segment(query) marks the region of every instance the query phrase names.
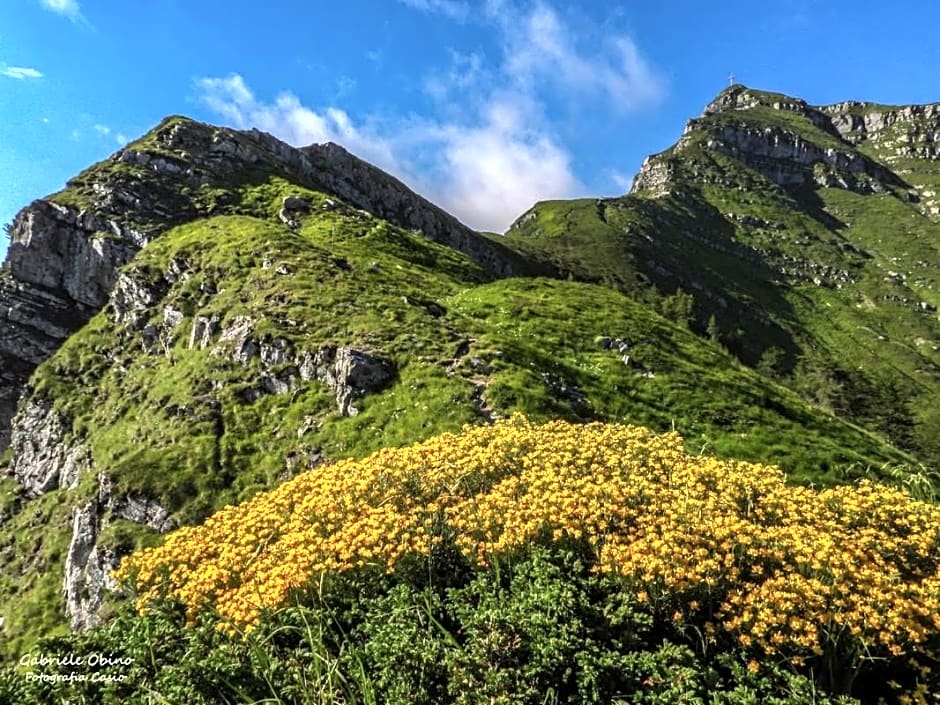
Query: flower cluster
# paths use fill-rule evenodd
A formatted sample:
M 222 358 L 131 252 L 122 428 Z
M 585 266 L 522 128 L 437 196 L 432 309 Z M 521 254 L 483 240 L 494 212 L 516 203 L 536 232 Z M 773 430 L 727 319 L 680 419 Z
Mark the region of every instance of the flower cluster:
M 390 572 L 405 555 L 428 554 L 437 542 L 452 541 L 471 560 L 484 567 L 495 557 L 533 541 L 578 539 L 595 551 L 597 570 L 619 574 L 640 600 L 678 620 L 699 619 L 709 639 L 730 638 L 757 656 L 789 659 L 838 658 L 849 667 L 866 659 L 914 660 L 926 670 L 940 639 L 940 506 L 917 501 L 899 490 L 867 482 L 820 491 L 790 485 L 777 468 L 687 454 L 679 437 L 624 425 L 551 423 L 537 425 L 516 417 L 483 427 L 468 427 L 458 434 L 446 434 L 408 448 L 382 450 L 363 460 L 345 460 L 310 471 L 241 505 L 221 510 L 200 526 L 176 530 L 158 547 L 142 550 L 124 560 L 116 577 L 137 587 L 139 609 L 162 596 L 180 599 L 194 614 L 209 605 L 235 625 L 251 627 L 264 609 L 283 605 L 293 589 L 309 584 L 322 574 L 375 565 Z

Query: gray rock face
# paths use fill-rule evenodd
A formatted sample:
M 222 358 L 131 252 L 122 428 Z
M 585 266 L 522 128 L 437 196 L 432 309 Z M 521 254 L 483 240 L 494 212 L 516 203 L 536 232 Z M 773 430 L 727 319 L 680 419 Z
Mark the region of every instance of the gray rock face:
M 14 278 L 22 282 L 60 293 L 75 303 L 91 309 L 98 309 L 107 298 L 116 275 L 116 267 L 128 261 L 139 248 L 135 237 L 112 221 L 107 221 L 84 212 L 78 212 L 49 202 L 37 201 L 18 215 L 13 224 L 12 237 L 7 260 L 7 267 Z
M 72 517 L 72 534 L 66 558 L 63 588 L 70 625 L 73 630 L 82 630 L 90 628 L 100 623 L 99 613 L 108 589 L 113 589 L 114 585 L 108 572 L 117 566 L 117 561 L 112 552 L 99 549 L 96 542 L 100 529 L 99 503 L 96 499 L 74 511 Z
M 98 538 L 113 516 L 145 525 L 159 532 L 165 532 L 174 527 L 168 512 L 155 501 L 140 497 L 114 497 L 108 476 L 103 473 L 98 476 L 98 492 L 95 498 L 73 511 L 70 543 L 66 557 L 63 584 L 67 614 L 72 630 L 85 630 L 101 623 L 100 613 L 108 594 L 118 588 L 109 572 L 118 566 L 119 557 L 113 549 L 102 546 Z
M 147 317 L 148 308 L 160 300 L 162 293 L 135 278 L 126 272 L 119 272 L 110 295 L 110 308 L 112 321 L 137 329 Z
M 7 448 L 11 439 L 11 423 L 19 396 L 29 375 L 36 366 L 52 354 L 70 334 L 81 326 L 107 301 L 119 267 L 128 261 L 144 241 L 140 233 L 115 221 L 42 201 L 36 201 L 18 214 L 13 224 L 11 242 L 6 262 L 0 276 L 0 450 Z
M 197 347 L 204 351 L 211 343 L 219 322 L 219 317 L 214 314 L 211 316 L 195 316 L 192 327 L 188 345 L 189 349 L 194 349 Z
M 220 344 L 216 351 L 217 353 L 226 354 L 235 362 L 242 365 L 247 364 L 250 359 L 258 355 L 260 349 L 258 344 L 252 336 L 253 328 L 253 322 L 249 316 L 237 316 L 222 332 L 220 338 Z
M 246 392 L 246 401 L 253 402 L 263 394 L 281 394 L 295 391 L 301 382 L 317 381 L 335 392 L 338 411 L 345 416 L 354 416 L 359 412 L 352 403 L 357 399 L 385 388 L 393 380 L 395 368 L 390 360 L 347 346 L 326 345 L 315 352 L 296 353 L 292 344 L 287 339 L 269 336 L 258 339 L 253 335 L 254 323 L 249 316 L 235 317 L 221 332 L 217 346 L 213 350 L 213 354 L 227 357 L 237 364 L 248 365 L 253 358 L 258 358 L 261 369 L 257 387 Z
M 141 496 L 115 496 L 111 482 L 106 473 L 100 473 L 98 477 L 98 501 L 99 511 L 110 510 L 112 515 L 146 526 L 163 534 L 173 528 L 174 524 L 167 509 L 154 500 Z
M 655 196 L 663 196 L 671 193 L 674 174 L 674 169 L 666 154 L 658 154 L 645 157 L 640 170 L 634 178 L 631 188 L 630 193 L 649 192 Z
M 308 212 L 310 209 L 310 203 L 301 197 L 293 196 L 285 196 L 282 205 L 284 209 L 291 211 Z
M 940 104 L 934 104 L 899 107 L 892 109 L 855 102 L 845 102 L 821 108 L 830 118 L 833 126 L 840 136 L 853 144 L 868 140 L 889 148 L 893 148 L 898 156 L 932 159 L 940 155 Z
M 770 128 L 758 130 L 742 125 L 726 125 L 711 131 L 711 136 L 707 143 L 708 147 L 739 160 L 780 186 L 798 186 L 818 179 L 820 174 L 816 166 L 832 167 L 830 171 L 820 173 L 832 175 L 832 183 L 842 185 L 846 188 L 864 183 L 869 185 L 865 191 L 875 190 L 871 182 L 877 183 L 880 190 L 885 190 L 882 184 L 899 183 L 898 179 L 886 169 L 857 153 L 833 148 L 822 148 L 803 139 L 798 135 L 779 128 Z M 861 179 L 859 175 L 866 175 L 868 179 Z
M 351 403 L 365 395 L 382 389 L 391 381 L 394 369 L 391 362 L 352 348 L 327 346 L 323 348 L 313 356 L 312 367 L 316 378 L 335 392 L 339 412 L 344 416 L 356 416 L 359 410 Z M 301 375 L 310 374 L 311 364 L 301 365 Z
M 657 196 L 673 192 L 675 174 L 670 158 L 689 144 L 693 132 L 706 131 L 705 146 L 709 149 L 733 157 L 775 183 L 785 187 L 808 184 L 842 188 L 861 193 L 885 192 L 889 186 L 907 187 L 899 177 L 873 160 L 852 149 L 860 141 L 869 140 L 898 157 L 937 158 L 940 154 L 940 104 L 889 109 L 857 103 L 844 103 L 816 108 L 798 99 L 772 98 L 738 85 L 727 89 L 705 108 L 703 117 L 689 121 L 682 137 L 673 149 L 647 158 L 634 181 L 631 193 L 644 192 Z M 822 146 L 782 127 L 758 128 L 746 121 L 747 112 L 757 107 L 799 114 L 845 147 Z M 737 111 L 742 117 L 741 122 L 725 121 L 718 124 L 708 118 L 718 113 L 734 115 Z
M 71 425 L 54 410 L 51 401 L 30 400 L 19 413 L 13 428 L 11 445 L 14 451 L 11 467 L 13 474 L 32 496 L 38 496 L 60 487 L 71 488 L 77 484 L 80 474 L 92 465 L 90 452 L 80 443 L 67 440 Z

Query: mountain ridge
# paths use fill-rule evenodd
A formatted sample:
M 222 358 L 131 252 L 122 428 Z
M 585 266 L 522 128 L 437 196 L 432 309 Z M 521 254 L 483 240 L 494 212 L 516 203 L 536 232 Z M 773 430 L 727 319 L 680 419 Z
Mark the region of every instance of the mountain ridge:
M 391 177 L 333 144 L 294 148 L 264 133 L 217 128 L 175 116 L 18 214 L 0 284 L 0 441 L 8 468 L 0 514 L 1 595 L 19 604 L 3 628 L 15 650 L 67 618 L 78 629 L 106 618 L 112 587 L 106 573 L 129 548 L 155 542 L 168 527 L 196 521 L 223 504 L 245 498 L 304 468 L 520 411 L 546 418 L 632 420 L 663 430 L 676 425 L 693 444 L 724 456 L 782 462 L 803 482 L 832 483 L 929 460 L 932 418 L 927 406 L 938 385 L 935 286 L 928 264 L 938 262 L 931 244 L 930 166 L 916 161 L 924 149 L 893 136 L 906 119 L 868 120 L 854 103 L 836 116 L 851 139 L 883 132 L 869 153 L 830 145 L 838 137 L 798 111 L 823 119 L 802 102 L 732 86 L 686 129 L 678 145 L 645 163 L 630 194 L 619 198 L 537 203 L 500 240 L 474 232 Z M 882 198 L 918 214 L 912 254 L 853 235 L 845 221 L 875 218 L 866 202 L 846 199 Z M 883 172 L 884 149 L 924 182 L 917 199 Z M 857 342 L 858 322 L 888 336 Z M 831 308 L 843 317 L 831 322 L 819 312 Z

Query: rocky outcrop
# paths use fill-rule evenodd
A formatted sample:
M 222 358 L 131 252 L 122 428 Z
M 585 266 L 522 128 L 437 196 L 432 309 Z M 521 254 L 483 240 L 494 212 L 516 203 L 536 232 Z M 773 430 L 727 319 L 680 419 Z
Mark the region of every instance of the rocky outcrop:
M 821 108 L 829 117 L 834 128 L 842 138 L 854 144 L 869 140 L 882 149 L 895 152 L 886 156 L 926 159 L 936 159 L 940 154 L 940 103 L 891 108 L 858 102 L 844 102 Z
M 155 287 L 133 276 L 127 272 L 119 272 L 110 296 L 110 317 L 115 322 L 137 330 L 149 316 L 149 308 L 158 302 L 165 293 L 165 287 Z
M 913 200 L 919 196 L 906 179 L 855 148 L 860 142 L 868 140 L 875 144 L 885 163 L 900 158 L 935 159 L 940 155 L 940 104 L 894 108 L 852 102 L 820 107 L 808 105 L 804 100 L 752 90 L 737 84 L 724 91 L 706 107 L 702 117 L 689 121 L 679 142 L 670 150 L 647 158 L 636 177 L 631 192 L 660 196 L 675 192 L 677 177 L 672 158 L 693 144 L 731 157 L 782 187 L 816 186 L 841 188 L 865 194 L 907 190 Z M 760 124 L 750 118 L 749 111 L 758 110 L 797 114 L 826 135 L 803 133 L 788 126 L 792 118 L 781 119 L 775 124 Z M 695 172 L 695 177 L 707 181 L 716 177 Z M 926 205 L 927 212 L 937 204 Z M 732 188 L 736 184 L 721 184 Z
M 280 220 L 291 229 L 295 229 L 301 226 L 298 219 L 301 215 L 309 212 L 311 208 L 310 203 L 304 199 L 296 196 L 285 196 L 280 210 L 278 215 Z
M 13 426 L 12 443 L 13 454 L 11 469 L 14 476 L 26 488 L 28 495 L 37 496 L 58 488 L 73 488 L 77 483 L 82 472 L 91 466 L 91 453 L 82 443 L 71 438 L 71 424 L 54 409 L 51 401 L 30 399 L 20 411 Z
M 120 266 L 126 263 L 147 240 L 140 232 L 112 220 L 44 201 L 36 201 L 17 215 L 11 230 L 11 243 L 0 281 L 0 451 L 8 446 L 11 438 L 11 423 L 18 399 L 28 377 L 36 366 L 51 355 L 69 335 L 85 323 L 106 302 Z
M 63 586 L 67 613 L 72 630 L 84 630 L 100 624 L 99 614 L 108 590 L 115 587 L 108 572 L 117 566 L 117 559 L 113 552 L 99 548 L 96 542 L 101 528 L 101 519 L 99 513 L 99 503 L 96 499 L 73 511 L 71 539 L 66 557 Z
M 212 351 L 213 355 L 226 357 L 236 364 L 247 366 L 256 358 L 261 371 L 256 385 L 245 392 L 246 400 L 252 402 L 264 394 L 281 394 L 294 391 L 303 382 L 315 381 L 326 386 L 335 393 L 338 412 L 344 416 L 354 416 L 359 412 L 352 402 L 366 395 L 383 389 L 394 379 L 395 367 L 391 360 L 348 346 L 325 345 L 312 352 L 296 352 L 292 343 L 287 339 L 275 336 L 255 337 L 254 322 L 249 316 L 238 316 L 222 329 L 217 344 Z M 200 338 L 205 336 L 205 317 L 197 317 L 201 329 Z
M 71 536 L 65 562 L 63 588 L 67 616 L 72 630 L 84 630 L 100 624 L 102 608 L 109 593 L 118 588 L 109 573 L 118 566 L 119 557 L 114 548 L 102 545 L 100 539 L 103 529 L 115 518 L 121 518 L 141 524 L 162 533 L 174 527 L 168 511 L 152 500 L 141 497 L 118 497 L 114 495 L 111 481 L 104 472 L 98 475 L 98 491 L 96 497 L 71 511 Z
M 192 324 L 190 336 L 188 344 L 188 349 L 197 349 L 204 350 L 211 344 L 221 318 L 216 313 L 209 316 L 195 316 Z
M 111 518 L 117 517 L 146 526 L 160 533 L 164 533 L 173 528 L 174 524 L 167 509 L 163 507 L 155 500 L 139 495 L 127 495 L 119 496 L 114 493 L 113 486 L 107 474 L 102 472 L 98 476 L 98 496 L 97 501 L 100 513 L 106 510 L 110 512 Z
M 760 107 L 766 107 L 777 111 L 792 112 L 810 121 L 817 127 L 835 136 L 838 134 L 824 108 L 812 106 L 802 99 L 760 91 L 754 91 L 741 84 L 735 84 L 719 94 L 715 99 L 706 106 L 702 116 L 706 116 L 733 111 L 743 111 Z
M 384 388 L 394 377 L 394 366 L 390 361 L 347 346 L 325 346 L 312 355 L 305 355 L 299 366 L 301 379 L 316 379 L 331 389 L 335 394 L 339 412 L 344 416 L 356 416 L 359 410 L 352 404 L 355 400 Z
M 767 127 L 759 130 L 746 124 L 734 125 L 724 125 L 710 129 L 706 144 L 708 148 L 733 157 L 780 186 L 799 186 L 815 181 L 819 175 L 823 176 L 828 172 L 814 170 L 815 165 L 826 165 L 840 175 L 845 173 L 851 181 L 842 180 L 844 184 L 864 184 L 864 192 L 885 191 L 884 183 L 900 184 L 896 176 L 857 152 L 821 146 L 785 129 Z M 859 179 L 864 174 L 869 178 Z
M 646 192 L 653 196 L 663 196 L 671 193 L 674 186 L 675 170 L 669 158 L 669 152 L 646 157 L 643 162 L 639 171 L 634 178 L 631 188 L 630 193 L 637 193 Z
M 142 234 L 113 220 L 104 219 L 86 211 L 78 211 L 46 201 L 36 201 L 14 220 L 6 266 L 13 278 L 23 283 L 58 293 L 86 311 L 96 311 L 107 298 L 116 275 L 116 269 L 128 261 L 147 240 Z

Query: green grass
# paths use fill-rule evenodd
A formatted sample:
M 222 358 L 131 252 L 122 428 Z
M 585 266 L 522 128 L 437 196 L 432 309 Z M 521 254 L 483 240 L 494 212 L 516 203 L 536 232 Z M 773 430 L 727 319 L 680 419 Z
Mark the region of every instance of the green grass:
M 602 287 L 550 280 L 503 280 L 468 291 L 452 300 L 456 309 L 474 321 L 473 333 L 481 350 L 500 350 L 502 355 L 487 357 L 494 370 L 487 396 L 500 408 L 521 411 L 535 418 L 590 418 L 640 424 L 659 430 L 677 429 L 693 449 L 707 449 L 719 455 L 779 464 L 800 480 L 822 483 L 832 482 L 853 463 L 860 468 L 909 459 L 867 433 L 803 403 L 794 395 L 741 365 L 724 350 L 661 318 L 630 298 Z M 601 336 L 629 339 L 635 367 L 627 368 L 615 351 L 601 349 L 595 339 Z M 580 389 L 591 403 L 579 403 L 577 395 L 567 397 L 560 387 Z M 643 377 L 637 370 L 653 371 L 653 378 Z

